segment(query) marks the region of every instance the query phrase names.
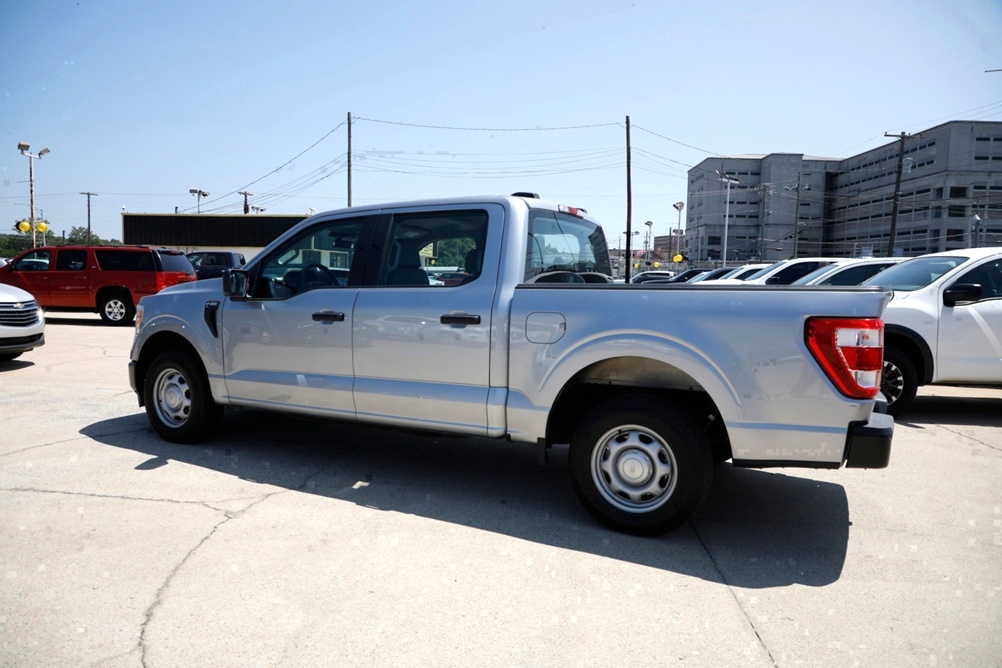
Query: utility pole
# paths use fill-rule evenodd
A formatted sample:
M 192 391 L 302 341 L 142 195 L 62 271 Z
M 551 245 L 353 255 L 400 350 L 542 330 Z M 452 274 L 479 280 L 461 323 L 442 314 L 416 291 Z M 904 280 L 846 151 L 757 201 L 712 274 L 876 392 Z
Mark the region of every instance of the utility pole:
M 347 206 L 352 207 L 352 131 L 351 127 L 352 123 L 351 118 L 351 114 L 349 111 L 347 114 Z
M 884 136 L 898 139 L 899 143 L 899 148 L 897 160 L 894 194 L 892 205 L 891 220 L 888 243 L 886 254 L 887 257 L 892 257 L 895 243 L 900 195 L 900 188 L 903 168 L 904 146 L 905 139 L 911 137 L 921 137 L 921 135 L 911 135 L 903 132 L 897 135 L 884 133 Z
M 626 115 L 626 166 L 627 188 L 627 210 L 626 221 L 627 225 L 626 250 L 627 263 L 626 266 L 626 271 L 624 275 L 626 284 L 630 282 L 630 271 L 632 263 L 631 245 L 632 231 L 632 192 L 631 169 L 630 117 Z
M 91 196 L 97 196 L 97 193 L 89 192 L 82 192 L 79 194 L 85 195 L 87 198 L 87 246 L 91 245 Z
M 246 191 L 241 191 L 237 194 L 244 196 L 243 213 L 248 214 L 250 210 L 248 201 L 248 197 L 253 195 Z
M 800 195 L 802 189 L 810 190 L 809 184 L 801 185 L 802 173 L 798 171 L 797 185 L 793 188 L 796 190 L 793 241 L 793 257 L 798 258 L 799 234 L 800 221 L 799 219 Z

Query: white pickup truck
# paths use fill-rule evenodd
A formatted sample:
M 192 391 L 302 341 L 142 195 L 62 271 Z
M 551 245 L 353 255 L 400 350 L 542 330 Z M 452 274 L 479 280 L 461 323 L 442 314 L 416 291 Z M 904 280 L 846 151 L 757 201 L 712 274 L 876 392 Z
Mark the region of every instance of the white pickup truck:
M 527 193 L 513 196 L 432 200 L 350 208 L 313 216 L 281 236 L 243 268 L 212 279 L 167 289 L 140 302 L 129 370 L 131 383 L 156 432 L 170 441 L 193 442 L 207 438 L 219 424 L 225 407 L 245 407 L 536 444 L 542 457 L 553 444 L 567 444 L 573 488 L 589 512 L 614 529 L 644 535 L 663 533 L 688 520 L 708 493 L 715 463 L 732 458 L 734 466 L 885 467 L 889 460 L 894 419 L 876 409 L 882 356 L 882 313 L 890 294 L 878 288 L 749 288 L 613 284 L 604 231 L 582 209 L 547 203 Z M 454 266 L 467 275 L 450 284 L 432 284 L 427 267 Z
M 945 385 L 1002 388 L 1002 247 L 945 251 L 913 258 L 885 270 L 863 283 L 893 290 L 893 297 L 883 315 L 885 326 L 885 345 L 882 391 L 888 403 L 888 413 L 901 416 L 911 406 L 920 385 Z

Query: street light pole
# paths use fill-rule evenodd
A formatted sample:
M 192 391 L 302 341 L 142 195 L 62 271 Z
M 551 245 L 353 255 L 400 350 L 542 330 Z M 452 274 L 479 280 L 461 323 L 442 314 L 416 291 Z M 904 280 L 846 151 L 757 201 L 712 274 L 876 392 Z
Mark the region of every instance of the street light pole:
M 30 144 L 23 142 L 18 142 L 18 148 L 21 153 L 29 158 L 29 172 L 30 208 L 30 226 L 32 233 L 32 248 L 37 246 L 36 237 L 34 195 L 33 159 L 40 159 L 46 154 L 50 152 L 49 148 L 44 148 L 36 154 L 29 153 Z
M 676 231 L 676 235 L 673 235 L 674 239 L 673 248 L 673 256 L 680 253 L 681 249 L 680 245 L 681 241 L 681 219 L 682 211 L 685 205 L 683 201 L 679 201 L 672 205 L 678 212 L 678 226 Z
M 736 178 L 723 173 L 719 170 L 715 170 L 720 180 L 726 182 L 726 195 L 724 221 L 724 231 L 722 251 L 723 268 L 727 266 L 727 252 L 729 225 L 729 196 L 731 184 L 738 184 L 739 180 Z
M 200 213 L 200 200 L 205 197 L 209 196 L 209 193 L 200 189 L 196 188 L 189 189 L 189 193 L 196 197 L 197 203 L 197 213 L 201 214 Z
M 651 262 L 650 258 L 651 256 L 652 236 L 652 232 L 653 222 L 649 220 L 644 223 L 648 228 L 645 245 L 646 255 L 645 263 L 648 268 L 651 266 Z

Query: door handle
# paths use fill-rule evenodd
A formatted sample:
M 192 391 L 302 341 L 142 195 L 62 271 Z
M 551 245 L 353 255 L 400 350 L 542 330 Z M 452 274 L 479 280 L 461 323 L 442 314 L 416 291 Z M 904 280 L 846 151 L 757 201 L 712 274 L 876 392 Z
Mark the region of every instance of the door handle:
M 343 322 L 345 319 L 345 314 L 342 312 L 335 312 L 331 310 L 323 310 L 312 314 L 312 320 L 320 322 Z
M 479 315 L 457 314 L 448 314 L 440 316 L 440 323 L 444 325 L 479 325 L 481 322 L 481 318 Z

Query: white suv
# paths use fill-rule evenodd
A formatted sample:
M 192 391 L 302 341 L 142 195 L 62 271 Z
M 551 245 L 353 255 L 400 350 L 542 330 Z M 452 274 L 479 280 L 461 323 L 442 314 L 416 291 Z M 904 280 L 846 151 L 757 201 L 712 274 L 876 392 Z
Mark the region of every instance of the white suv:
M 913 402 L 918 387 L 927 384 L 1002 388 L 1002 247 L 948 251 L 920 256 L 888 268 L 861 284 L 887 287 L 893 290 L 893 297 L 884 312 L 884 360 L 881 390 L 887 399 L 889 414 L 899 415 Z
M 44 344 L 44 317 L 33 296 L 29 293 L 17 287 L 0 284 L 0 363 L 11 361 L 24 353 Z

